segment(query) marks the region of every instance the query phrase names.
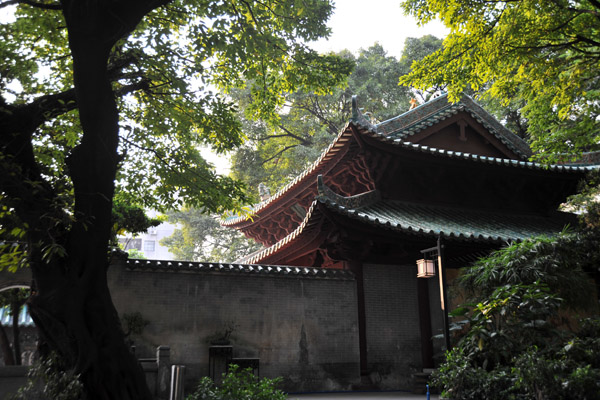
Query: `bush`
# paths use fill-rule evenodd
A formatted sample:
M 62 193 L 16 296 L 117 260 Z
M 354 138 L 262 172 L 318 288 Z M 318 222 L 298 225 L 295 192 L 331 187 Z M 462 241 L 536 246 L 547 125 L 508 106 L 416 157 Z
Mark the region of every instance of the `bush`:
M 35 363 L 29 371 L 27 384 L 19 390 L 17 394 L 10 399 L 15 400 L 75 400 L 81 398 L 83 391 L 83 385 L 79 380 L 79 376 L 70 371 L 61 368 L 59 359 L 56 355 L 52 354 L 47 357 Z
M 600 263 L 600 253 L 597 245 L 600 234 L 596 231 L 565 233 L 556 236 L 525 241 L 498 251 L 479 261 L 465 271 L 460 281 L 463 290 L 471 296 L 470 302 L 451 313 L 463 319 L 456 325 L 466 330 L 454 349 L 446 354 L 446 361 L 432 377 L 432 385 L 454 400 L 480 398 L 491 400 L 532 399 L 600 399 L 600 321 L 598 317 L 585 321 L 579 331 L 572 331 L 570 319 L 560 317 L 560 311 L 572 315 L 574 310 L 590 310 L 592 303 L 589 276 L 585 273 Z
M 208 377 L 202 378 L 196 388 L 193 394 L 187 396 L 186 400 L 286 400 L 287 396 L 280 390 L 276 389 L 276 386 L 281 383 L 281 378 L 271 379 L 264 378 L 260 379 L 256 378 L 251 369 L 240 370 L 237 365 L 231 365 L 227 374 L 224 374 L 222 383 L 219 387 Z
M 544 350 L 533 348 L 516 359 L 515 366 L 515 374 L 518 378 L 517 385 L 524 391 L 544 399 L 600 399 L 600 318 L 584 320 L 582 328 L 579 333 L 559 346 L 553 346 Z

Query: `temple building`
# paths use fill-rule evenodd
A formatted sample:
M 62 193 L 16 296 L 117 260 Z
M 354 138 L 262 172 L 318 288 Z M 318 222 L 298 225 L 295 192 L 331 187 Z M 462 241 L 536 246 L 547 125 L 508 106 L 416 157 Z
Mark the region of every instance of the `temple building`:
M 381 387 L 406 388 L 412 372 L 435 366 L 435 355 L 442 355 L 444 342 L 432 340 L 433 335 L 444 333 L 444 301 L 446 276 L 450 286 L 458 270 L 481 256 L 512 242 L 538 235 L 555 233 L 576 222 L 574 215 L 557 211 L 591 167 L 583 165 L 543 165 L 528 161 L 531 151 L 523 140 L 508 130 L 467 95 L 455 104 L 442 95 L 395 118 L 374 125 L 363 115 L 353 100 L 353 118 L 316 162 L 281 190 L 255 206 L 253 216 L 231 218 L 223 223 L 264 244 L 263 249 L 237 262 L 245 264 L 278 265 L 348 270 L 353 273 L 356 281 L 360 374 Z M 426 258 L 428 252 L 443 263 L 442 275 L 434 279 L 417 279 L 416 260 Z
M 561 231 L 565 225 L 577 223 L 574 215 L 556 211 L 593 165 L 543 165 L 528 161 L 532 153 L 526 143 L 505 128 L 468 96 L 453 104 L 442 95 L 395 118 L 375 124 L 362 115 L 354 100 L 351 120 L 314 164 L 273 196 L 263 187 L 252 217 L 233 217 L 223 223 L 263 243 L 264 249 L 234 263 L 211 263 L 169 260 L 138 260 L 115 257 L 108 271 L 108 283 L 115 306 L 122 317 L 138 315 L 147 323 L 142 332 L 128 337 L 140 361 L 155 360 L 146 375 L 163 394 L 167 387 L 158 369 L 168 348 L 170 363 L 185 366 L 186 393 L 190 392 L 202 376 L 220 377 L 230 362 L 252 367 L 258 376 L 283 378 L 283 389 L 289 392 L 372 390 L 412 390 L 421 371 L 438 366 L 448 343 L 446 311 L 462 301 L 453 283 L 458 271 L 480 257 L 511 242 Z M 15 275 L 0 271 L 0 289 L 28 285 L 31 279 L 24 268 Z

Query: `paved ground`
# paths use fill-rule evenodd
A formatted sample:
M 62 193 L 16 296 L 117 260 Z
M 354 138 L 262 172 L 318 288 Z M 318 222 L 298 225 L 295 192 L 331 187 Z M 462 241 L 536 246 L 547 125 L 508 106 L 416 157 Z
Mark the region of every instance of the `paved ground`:
M 427 400 L 427 395 L 419 395 L 408 392 L 403 392 L 395 391 L 393 392 L 341 392 L 321 393 L 299 394 L 290 394 L 287 399 L 294 400 L 347 400 L 397 400 Z M 438 400 L 440 396 L 436 395 L 430 395 L 431 400 Z

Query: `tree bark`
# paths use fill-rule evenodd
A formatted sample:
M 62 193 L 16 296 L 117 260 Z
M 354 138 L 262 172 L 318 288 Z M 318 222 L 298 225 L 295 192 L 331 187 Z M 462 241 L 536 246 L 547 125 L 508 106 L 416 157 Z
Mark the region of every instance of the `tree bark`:
M 0 325 L 0 348 L 2 352 L 4 363 L 7 366 L 15 365 L 15 363 L 12 350 L 4 327 Z
M 81 376 L 88 399 L 151 399 L 142 370 L 126 345 L 117 312 L 112 302 L 107 283 L 108 251 L 111 232 L 111 216 L 114 185 L 119 157 L 117 153 L 118 139 L 118 111 L 107 71 L 109 55 L 115 43 L 134 28 L 144 15 L 164 2 L 131 1 L 127 2 L 93 2 L 64 0 L 62 4 L 69 35 L 69 44 L 73 58 L 75 94 L 83 132 L 81 142 L 69 156 L 67 162 L 74 189 L 74 221 L 64 234 L 52 238 L 44 237 L 45 229 L 38 229 L 28 234 L 33 281 L 32 295 L 29 301 L 31 314 L 48 346 L 58 352 L 64 363 Z
M 14 365 L 21 365 L 22 363 L 21 355 L 20 336 L 19 322 L 20 310 L 22 305 L 18 302 L 14 302 L 11 306 L 12 312 L 12 320 L 13 342 Z

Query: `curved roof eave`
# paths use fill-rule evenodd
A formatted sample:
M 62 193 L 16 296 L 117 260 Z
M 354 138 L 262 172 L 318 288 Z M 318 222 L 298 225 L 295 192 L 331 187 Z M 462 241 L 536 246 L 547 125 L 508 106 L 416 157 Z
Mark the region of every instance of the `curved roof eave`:
M 265 211 L 285 195 L 289 191 L 307 181 L 308 177 L 314 177 L 325 168 L 329 162 L 334 159 L 337 154 L 348 144 L 352 134 L 349 128 L 353 121 L 351 119 L 334 140 L 315 162 L 299 175 L 272 196 L 266 200 L 257 204 L 252 208 L 251 212 L 255 215 Z M 251 217 L 241 216 L 235 216 L 229 218 L 222 222 L 222 226 L 227 226 L 234 227 L 248 221 Z
M 307 213 L 302 222 L 297 228 L 285 237 L 274 244 L 245 258 L 238 260 L 240 262 L 250 264 L 255 264 L 259 263 L 267 257 L 273 254 L 294 241 L 302 234 L 306 226 L 312 222 L 311 219 L 315 211 L 315 207 L 318 201 L 314 200 L 307 212 Z

